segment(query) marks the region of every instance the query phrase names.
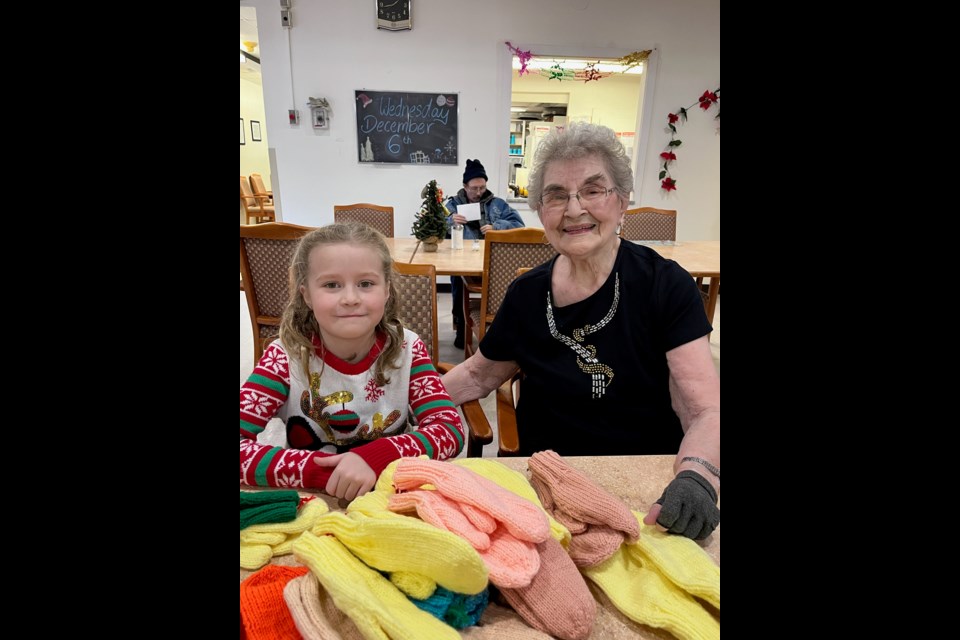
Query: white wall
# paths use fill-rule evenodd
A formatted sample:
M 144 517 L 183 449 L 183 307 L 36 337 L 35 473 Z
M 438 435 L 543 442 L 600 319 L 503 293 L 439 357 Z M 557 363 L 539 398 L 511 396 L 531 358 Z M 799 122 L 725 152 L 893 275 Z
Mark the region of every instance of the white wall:
M 509 113 L 509 55 L 503 41 L 537 53 L 538 46 L 633 51 L 657 47 L 659 58 L 652 105 L 652 126 L 643 175 L 637 178 L 638 201 L 644 205 L 678 209 L 678 239 L 720 239 L 720 140 L 713 117 L 695 108 L 677 136 L 684 140 L 672 170 L 679 191 L 665 195 L 659 188 L 659 157 L 670 138 L 665 126 L 667 113 L 691 105 L 704 90 L 720 87 L 720 0 L 494 0 L 482 3 L 459 0 L 418 0 L 413 3 L 413 31 L 390 32 L 376 29 L 373 3 L 364 1 L 293 0 L 293 29 L 282 29 L 277 0 L 247 0 L 241 4 L 257 7 L 266 125 L 276 157 L 284 221 L 313 226 L 331 222 L 333 204 L 368 202 L 395 206 L 396 236 L 408 236 L 423 185 L 434 178 L 448 194 L 461 187 L 465 158 L 482 158 L 494 192 L 505 196 Z M 357 163 L 354 89 L 459 92 L 459 166 L 363 165 Z M 333 109 L 330 130 L 316 132 L 309 126 L 309 97 L 327 97 Z M 301 126 L 289 127 L 286 116 L 289 108 L 301 110 Z
M 271 189 L 271 179 L 268 152 L 269 142 L 267 133 L 265 109 L 261 88 L 258 84 L 240 78 L 240 117 L 244 118 L 245 138 L 246 145 L 240 145 L 240 175 L 248 175 L 252 173 L 259 173 L 263 177 L 267 190 Z M 260 125 L 262 141 L 253 142 L 251 132 L 251 121 L 259 121 Z

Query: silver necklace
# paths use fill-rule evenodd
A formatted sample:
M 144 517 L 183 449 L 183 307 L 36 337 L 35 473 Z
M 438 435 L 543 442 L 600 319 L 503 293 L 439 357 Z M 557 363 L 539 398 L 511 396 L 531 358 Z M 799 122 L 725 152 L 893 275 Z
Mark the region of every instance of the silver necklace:
M 556 327 L 552 304 L 551 293 L 548 289 L 546 314 L 550 333 L 553 337 L 573 350 L 577 356 L 577 364 L 580 369 L 591 376 L 591 383 L 592 399 L 601 398 L 614 376 L 613 370 L 608 366 L 599 362 L 596 357 L 596 347 L 592 345 L 581 345 L 586 336 L 595 333 L 605 327 L 613 318 L 617 310 L 619 299 L 619 274 L 615 274 L 615 288 L 613 301 L 609 310 L 602 320 L 594 325 L 588 324 L 580 329 L 576 329 L 572 332 L 573 338 L 560 333 Z

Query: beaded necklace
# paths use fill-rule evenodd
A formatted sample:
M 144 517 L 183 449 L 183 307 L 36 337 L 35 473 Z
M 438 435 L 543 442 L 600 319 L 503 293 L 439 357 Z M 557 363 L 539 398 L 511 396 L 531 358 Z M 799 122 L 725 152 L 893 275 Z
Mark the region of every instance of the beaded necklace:
M 594 325 L 586 324 L 583 328 L 574 330 L 572 339 L 558 331 L 554 317 L 550 290 L 547 294 L 547 320 L 550 333 L 553 337 L 573 350 L 577 356 L 576 362 L 580 369 L 591 376 L 591 384 L 592 398 L 597 399 L 603 396 L 606 388 L 612 381 L 614 373 L 610 367 L 599 362 L 596 357 L 596 347 L 592 345 L 581 345 L 585 337 L 602 329 L 611 321 L 617 310 L 619 299 L 619 274 L 615 274 L 615 286 L 613 302 L 608 312 L 600 322 Z

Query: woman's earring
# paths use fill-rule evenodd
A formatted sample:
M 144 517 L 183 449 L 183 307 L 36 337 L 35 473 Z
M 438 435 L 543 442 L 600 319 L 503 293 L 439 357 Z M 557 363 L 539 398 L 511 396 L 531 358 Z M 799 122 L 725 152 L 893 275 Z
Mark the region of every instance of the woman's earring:
M 618 235 L 620 235 L 622 227 L 622 224 L 618 224 L 618 225 L 615 232 Z

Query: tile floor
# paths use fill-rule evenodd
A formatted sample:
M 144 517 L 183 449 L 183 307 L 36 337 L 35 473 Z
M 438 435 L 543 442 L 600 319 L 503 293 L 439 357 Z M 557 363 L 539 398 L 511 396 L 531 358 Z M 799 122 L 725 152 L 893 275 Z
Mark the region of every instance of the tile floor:
M 463 351 L 453 347 L 454 334 L 452 323 L 450 292 L 438 292 L 438 323 L 441 361 L 455 364 L 463 361 Z M 253 370 L 253 352 L 252 333 L 249 314 L 244 293 L 240 291 L 240 384 L 242 384 Z M 480 402 L 491 424 L 494 432 L 494 439 L 492 443 L 484 447 L 483 457 L 496 457 L 497 453 L 495 394 L 491 394 Z M 710 344 L 714 361 L 719 371 L 720 365 L 720 301 L 718 300 L 714 320 L 714 331 L 711 335 Z M 441 276 L 437 284 L 443 285 L 447 276 Z M 465 448 L 460 457 L 465 457 L 466 452 Z

